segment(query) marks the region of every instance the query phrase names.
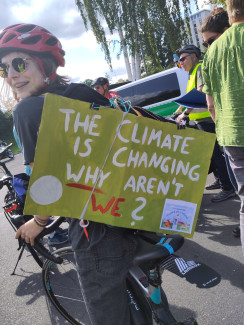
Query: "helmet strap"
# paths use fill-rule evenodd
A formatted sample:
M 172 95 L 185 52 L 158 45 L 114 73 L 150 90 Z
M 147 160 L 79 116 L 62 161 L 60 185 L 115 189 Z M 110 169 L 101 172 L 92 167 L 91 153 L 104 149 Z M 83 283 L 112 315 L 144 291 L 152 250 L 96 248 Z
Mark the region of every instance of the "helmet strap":
M 44 86 L 45 86 L 49 85 L 51 80 L 55 79 L 56 75 L 57 75 L 56 72 L 54 72 L 49 76 L 47 76 L 43 66 L 42 62 L 40 58 L 36 56 L 33 56 L 34 58 L 37 62 L 44 77 Z

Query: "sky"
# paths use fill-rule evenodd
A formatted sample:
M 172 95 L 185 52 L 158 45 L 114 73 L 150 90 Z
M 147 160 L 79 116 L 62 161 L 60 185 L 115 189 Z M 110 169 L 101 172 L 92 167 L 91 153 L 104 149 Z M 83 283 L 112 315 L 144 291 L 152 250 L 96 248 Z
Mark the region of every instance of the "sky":
M 94 79 L 98 77 L 108 75 L 114 83 L 120 78 L 127 79 L 123 57 L 117 59 L 118 48 L 112 52 L 112 61 L 113 71 L 110 70 L 105 60 L 104 55 L 91 30 L 86 30 L 74 0 L 0 0 L 0 30 L 13 24 L 20 23 L 33 23 L 41 26 L 47 29 L 59 38 L 66 53 L 65 57 L 66 63 L 65 68 L 59 68 L 58 73 L 62 75 L 67 75 L 75 82 L 83 81 L 86 79 Z M 203 6 L 204 0 L 198 0 L 200 9 L 207 6 Z M 110 36 L 111 40 L 117 38 L 118 35 Z

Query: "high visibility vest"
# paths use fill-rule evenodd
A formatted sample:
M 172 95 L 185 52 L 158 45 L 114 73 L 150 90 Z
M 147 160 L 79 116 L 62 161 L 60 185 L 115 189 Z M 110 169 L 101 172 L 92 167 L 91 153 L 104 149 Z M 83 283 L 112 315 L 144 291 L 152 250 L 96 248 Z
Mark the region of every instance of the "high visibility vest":
M 210 113 L 209 113 L 208 109 L 204 108 L 200 108 L 198 109 L 194 109 L 194 113 L 190 113 L 189 116 L 190 120 L 197 120 L 202 119 L 208 117 L 210 117 Z M 192 72 L 188 81 L 187 86 L 187 92 L 191 91 L 194 88 L 196 88 L 196 76 L 197 70 L 200 65 L 202 65 L 202 63 L 198 63 Z

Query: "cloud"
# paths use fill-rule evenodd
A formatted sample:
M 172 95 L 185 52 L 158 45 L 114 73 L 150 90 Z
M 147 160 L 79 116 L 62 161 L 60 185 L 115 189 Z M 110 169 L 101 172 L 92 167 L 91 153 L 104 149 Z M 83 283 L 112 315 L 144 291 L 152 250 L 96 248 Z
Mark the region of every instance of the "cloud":
M 45 27 L 56 36 L 66 39 L 72 39 L 81 36 L 85 31 L 85 27 L 74 0 L 68 0 L 64 1 L 56 0 L 48 1 L 50 0 L 10 0 L 12 1 L 4 0 L 0 0 L 0 30 L 10 25 L 23 22 L 36 24 Z

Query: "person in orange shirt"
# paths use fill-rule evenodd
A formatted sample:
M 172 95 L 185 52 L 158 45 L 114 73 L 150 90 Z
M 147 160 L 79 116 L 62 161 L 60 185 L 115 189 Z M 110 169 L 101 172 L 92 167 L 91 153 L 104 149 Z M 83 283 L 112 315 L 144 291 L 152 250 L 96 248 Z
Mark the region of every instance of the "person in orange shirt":
M 99 77 L 93 82 L 92 87 L 99 93 L 104 96 L 108 99 L 114 98 L 115 97 L 119 97 L 119 94 L 117 92 L 113 91 L 112 91 L 108 89 L 109 83 L 108 79 L 104 77 Z

